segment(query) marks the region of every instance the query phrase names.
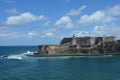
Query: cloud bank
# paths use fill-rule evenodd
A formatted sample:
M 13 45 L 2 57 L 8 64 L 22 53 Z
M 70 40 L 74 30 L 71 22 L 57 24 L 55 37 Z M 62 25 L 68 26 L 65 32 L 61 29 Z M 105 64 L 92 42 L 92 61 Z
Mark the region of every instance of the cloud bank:
M 6 21 L 5 22 L 6 25 L 18 25 L 27 23 L 35 21 L 44 20 L 45 18 L 43 15 L 37 16 L 34 15 L 29 12 L 24 12 L 26 13 L 23 13 L 17 16 L 12 16 L 8 17 Z

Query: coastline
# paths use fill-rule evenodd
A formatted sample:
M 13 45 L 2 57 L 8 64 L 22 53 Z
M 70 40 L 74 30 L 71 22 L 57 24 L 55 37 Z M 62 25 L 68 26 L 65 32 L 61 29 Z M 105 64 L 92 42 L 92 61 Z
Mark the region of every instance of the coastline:
M 28 55 L 26 56 L 33 57 L 54 57 L 67 56 L 87 56 L 85 57 L 94 56 L 120 56 L 120 53 L 111 53 L 107 54 L 103 53 L 105 54 L 57 54 L 49 55 L 51 54 L 47 55 Z

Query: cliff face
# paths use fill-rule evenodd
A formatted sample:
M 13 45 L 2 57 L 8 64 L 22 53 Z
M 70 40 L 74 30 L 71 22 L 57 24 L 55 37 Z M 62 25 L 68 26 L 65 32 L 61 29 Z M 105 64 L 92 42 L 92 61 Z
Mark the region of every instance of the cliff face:
M 53 55 L 57 54 L 61 52 L 69 49 L 69 46 L 63 45 L 40 45 L 38 48 L 38 50 L 36 54 L 34 55 L 42 55 L 40 56 L 45 55 Z
M 116 53 L 120 52 L 120 41 L 117 41 L 115 37 L 109 36 L 111 37 L 76 37 L 75 36 L 68 38 L 63 38 L 65 39 L 61 40 L 60 45 L 40 45 L 38 49 L 38 52 L 34 54 L 37 55 L 41 55 L 39 56 L 46 55 L 70 55 L 68 54 L 73 55 L 77 55 L 75 54 L 80 55 L 100 55 L 112 53 Z

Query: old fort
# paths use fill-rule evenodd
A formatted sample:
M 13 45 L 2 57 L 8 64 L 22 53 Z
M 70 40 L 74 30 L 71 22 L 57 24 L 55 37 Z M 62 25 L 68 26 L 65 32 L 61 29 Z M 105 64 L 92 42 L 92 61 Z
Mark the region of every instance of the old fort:
M 64 38 L 60 41 L 60 45 L 39 45 L 38 50 L 35 54 L 34 52 L 34 56 L 38 56 L 51 55 L 101 55 L 114 54 L 118 54 L 119 51 L 120 53 L 120 40 L 117 40 L 116 37 L 112 36 L 102 37 L 88 37 L 90 36 L 82 37 L 76 37 L 73 33 L 73 36 L 71 37 L 66 37 Z

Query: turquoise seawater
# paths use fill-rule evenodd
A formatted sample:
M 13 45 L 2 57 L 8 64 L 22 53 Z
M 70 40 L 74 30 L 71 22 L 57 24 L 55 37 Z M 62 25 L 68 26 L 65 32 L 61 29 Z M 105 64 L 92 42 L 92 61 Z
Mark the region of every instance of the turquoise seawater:
M 12 56 L 6 59 L 0 59 L 0 80 L 120 80 L 120 57 L 118 56 L 105 56 L 99 57 L 101 56 L 95 57 L 84 57 L 76 56 L 72 57 L 72 56 L 52 57 L 27 57 L 23 54 L 25 54 L 29 51 L 33 52 L 38 48 L 35 46 L 24 46 L 18 47 L 13 46 L 15 47 L 0 47 L 0 55 L 10 54 L 8 55 Z M 20 57 L 22 58 L 19 58 Z

